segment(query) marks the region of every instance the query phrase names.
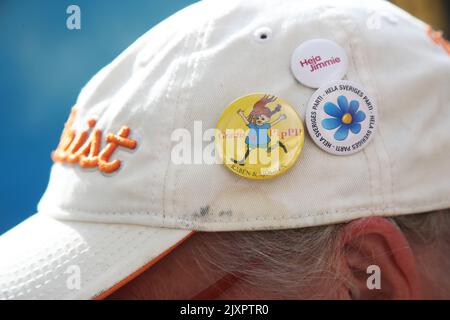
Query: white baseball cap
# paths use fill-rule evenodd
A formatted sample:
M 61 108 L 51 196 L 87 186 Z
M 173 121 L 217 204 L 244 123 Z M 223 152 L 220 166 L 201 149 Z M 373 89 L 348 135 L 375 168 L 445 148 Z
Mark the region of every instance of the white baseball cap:
M 223 1 L 206 0 L 186 8 L 151 29 L 90 80 L 80 93 L 57 150 L 52 154 L 55 161 L 48 187 L 38 206 L 38 213 L 0 237 L 0 299 L 88 299 L 105 297 L 149 267 L 196 231 L 271 230 L 335 224 L 373 215 L 388 216 L 418 213 L 450 207 L 450 60 L 447 43 L 422 22 L 385 1 L 271 1 L 267 0 Z M 296 163 L 287 173 L 269 180 L 255 181 L 236 176 L 221 164 L 177 164 L 172 161 L 173 131 L 182 128 L 194 136 L 194 122 L 201 121 L 203 131 L 212 128 L 230 102 L 249 93 L 262 92 L 280 97 L 291 103 L 303 119 L 314 89 L 302 85 L 291 72 L 291 56 L 298 46 L 311 39 L 327 39 L 345 50 L 348 60 L 345 79 L 364 87 L 376 102 L 378 110 L 377 131 L 365 149 L 350 155 L 340 156 L 325 152 L 306 135 L 303 149 Z M 101 150 L 97 158 L 85 155 Z

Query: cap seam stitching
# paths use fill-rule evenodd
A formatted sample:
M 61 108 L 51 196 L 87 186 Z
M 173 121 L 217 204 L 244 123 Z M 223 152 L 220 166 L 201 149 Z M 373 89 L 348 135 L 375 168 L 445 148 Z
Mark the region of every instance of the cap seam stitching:
M 204 25 L 204 28 L 202 28 L 202 32 L 199 36 L 195 45 L 195 49 L 201 50 L 206 47 L 206 39 L 210 32 L 213 20 L 209 18 Z M 174 200 L 180 185 L 180 180 L 182 179 L 176 178 L 172 190 L 172 200 Z M 194 73 L 197 71 L 197 68 L 201 59 L 200 55 L 193 61 L 193 65 L 192 69 Z M 181 168 L 179 166 L 175 166 L 174 171 L 174 176 L 179 177 Z M 186 208 L 186 204 L 182 202 L 181 206 L 185 209 Z M 182 121 L 185 125 L 186 128 L 186 121 Z M 191 99 L 193 94 L 190 94 Z M 186 77 L 186 82 L 188 79 Z M 192 83 L 190 85 L 192 88 Z M 173 204 L 172 208 L 175 206 Z M 184 120 L 187 118 L 183 118 Z
M 380 192 L 382 199 L 383 206 L 386 206 L 386 196 L 381 185 L 382 181 L 382 171 L 381 160 L 379 155 L 377 151 L 376 144 L 373 144 L 376 157 L 376 162 L 378 169 L 378 188 Z M 352 22 L 350 15 L 343 14 L 348 22 L 348 24 L 342 24 L 348 33 L 352 35 L 352 39 L 358 39 L 359 42 L 361 42 L 361 37 L 356 38 L 356 34 L 354 31 L 355 26 Z M 368 165 L 368 169 L 370 173 L 371 185 L 370 183 L 371 191 L 371 195 L 370 195 L 372 203 L 376 203 L 374 196 L 376 194 L 375 190 L 375 186 L 374 175 L 371 171 L 371 167 L 372 166 Z M 350 55 L 350 59 L 352 60 L 355 72 L 358 76 L 358 81 L 361 81 L 361 77 L 362 73 L 361 70 L 356 62 L 354 55 Z M 365 80 L 369 82 L 369 87 L 374 89 L 373 83 L 370 81 L 372 73 L 369 69 Z M 349 47 L 352 53 L 356 54 L 358 51 L 354 50 L 355 46 L 354 40 L 348 42 Z M 366 64 L 366 60 L 364 54 L 358 54 L 359 59 Z M 378 94 L 376 89 L 373 95 L 375 98 L 375 103 L 378 103 Z M 370 158 L 367 154 L 367 150 L 363 150 L 363 152 L 366 156 L 366 160 L 367 158 L 370 162 Z M 377 109 L 377 117 L 379 118 L 381 113 Z M 378 129 L 377 132 L 382 140 L 381 132 Z M 361 47 L 356 44 L 356 47 Z M 371 91 L 368 93 L 372 95 Z
M 166 211 L 167 186 L 168 176 L 171 160 L 170 155 L 169 156 L 167 162 L 163 180 L 162 206 L 163 215 L 165 215 Z M 177 78 L 177 74 L 180 70 L 182 64 L 180 60 L 178 60 L 177 66 L 172 76 L 172 80 L 168 86 L 165 96 L 169 97 L 170 93 L 173 92 L 173 87 L 175 82 Z M 178 58 L 182 57 L 182 53 L 185 51 L 192 36 L 192 34 L 186 35 L 184 40 L 182 49 L 177 56 Z M 179 98 L 182 92 L 181 90 L 174 100 L 176 104 L 174 108 L 174 115 L 175 115 L 178 108 L 179 102 Z M 175 125 L 175 116 L 173 116 L 173 119 L 171 127 L 173 132 Z M 187 74 L 187 67 L 184 76 L 185 78 Z M 169 146 L 171 146 L 171 141 L 169 141 Z
M 402 207 L 400 206 L 386 206 L 388 207 L 366 206 L 354 207 L 350 209 L 346 209 L 344 210 L 338 209 L 322 211 L 318 211 L 311 213 L 306 213 L 299 216 L 285 216 L 278 219 L 268 219 L 264 217 L 255 217 L 251 219 L 238 219 L 231 221 L 219 221 L 216 223 L 230 223 L 242 221 L 252 221 L 250 220 L 261 221 L 284 220 L 285 218 L 294 219 L 300 219 L 306 217 L 322 216 L 322 215 L 334 213 L 345 213 L 356 212 L 360 210 L 374 210 L 388 211 L 395 208 L 414 208 L 419 204 L 423 206 L 431 204 L 435 204 L 438 206 L 449 203 L 450 205 L 450 197 L 445 199 L 441 200 L 436 204 L 436 203 L 435 200 L 425 201 L 419 201 L 411 203 L 407 206 Z M 69 208 L 60 208 L 64 211 L 77 213 L 82 213 L 92 215 L 92 214 L 107 215 L 137 215 L 152 214 L 153 217 L 161 217 L 164 215 L 160 213 L 152 213 L 148 211 L 120 212 L 105 212 L 99 211 L 93 212 L 89 212 L 77 209 Z M 170 217 L 165 216 L 165 218 L 170 218 L 173 220 L 186 221 L 190 222 L 192 219 L 187 220 L 188 215 L 184 215 L 180 217 L 168 216 Z

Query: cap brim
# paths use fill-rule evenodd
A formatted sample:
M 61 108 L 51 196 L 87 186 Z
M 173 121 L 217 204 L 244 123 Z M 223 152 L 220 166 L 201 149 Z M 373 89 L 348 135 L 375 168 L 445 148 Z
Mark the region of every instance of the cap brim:
M 156 228 L 135 225 L 92 223 L 56 220 L 41 214 L 35 214 L 0 237 L 0 299 L 100 299 L 107 296 L 140 274 L 172 250 L 191 235 L 193 231 L 176 229 Z

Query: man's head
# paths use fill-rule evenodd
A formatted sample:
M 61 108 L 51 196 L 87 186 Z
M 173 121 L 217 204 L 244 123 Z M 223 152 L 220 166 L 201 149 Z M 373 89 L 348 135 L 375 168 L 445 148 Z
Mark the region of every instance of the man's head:
M 386 1 L 326 0 L 315 1 L 283 0 L 274 5 L 271 0 L 205 0 L 188 7 L 150 30 L 90 80 L 80 93 L 56 151 L 48 187 L 39 204 L 37 213 L 0 238 L 0 298 L 86 299 L 111 297 L 184 298 L 448 298 L 448 276 L 449 212 L 435 212 L 450 207 L 450 108 L 450 62 L 448 52 L 428 26 Z M 223 139 L 231 139 L 232 161 L 217 161 Z M 277 154 L 267 163 L 238 160 L 254 157 L 256 148 L 260 154 Z M 262 127 L 249 126 L 251 112 L 258 116 Z M 377 30 L 367 21 L 379 17 Z
M 110 296 L 113 299 L 318 299 L 450 299 L 450 279 L 448 275 L 450 268 L 450 211 L 444 210 L 411 216 L 388 218 L 374 217 L 360 219 L 344 224 L 298 229 L 250 232 L 198 233 L 150 269 Z

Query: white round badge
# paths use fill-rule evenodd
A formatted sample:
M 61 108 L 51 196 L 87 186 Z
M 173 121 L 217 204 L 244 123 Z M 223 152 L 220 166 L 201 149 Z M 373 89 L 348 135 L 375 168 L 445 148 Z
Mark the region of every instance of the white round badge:
M 328 82 L 342 79 L 347 72 L 348 64 L 348 59 L 344 49 L 332 41 L 324 39 L 314 39 L 302 43 L 294 52 L 291 59 L 291 68 L 294 75 L 298 81 L 306 86 L 313 88 L 318 88 Z
M 359 85 L 350 81 L 335 81 L 327 84 L 318 89 L 313 95 L 309 101 L 305 117 L 306 124 L 311 137 L 319 147 L 328 152 L 337 155 L 349 155 L 357 152 L 363 149 L 370 141 L 375 133 L 378 119 L 376 103 L 369 95 L 365 89 Z

